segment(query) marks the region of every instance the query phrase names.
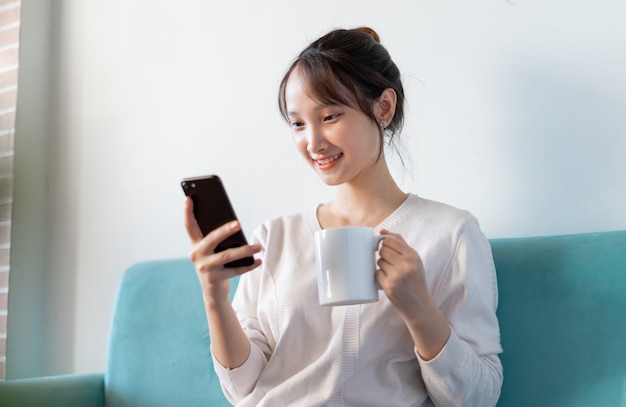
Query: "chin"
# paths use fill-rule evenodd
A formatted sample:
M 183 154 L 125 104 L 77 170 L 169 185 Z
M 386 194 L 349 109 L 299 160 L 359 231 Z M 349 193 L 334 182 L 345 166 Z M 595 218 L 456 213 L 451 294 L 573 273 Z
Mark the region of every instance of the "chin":
M 332 177 L 324 176 L 324 174 L 320 174 L 319 171 L 317 174 L 321 181 L 328 186 L 337 186 L 342 184 L 346 182 L 344 179 L 339 179 L 335 177 Z

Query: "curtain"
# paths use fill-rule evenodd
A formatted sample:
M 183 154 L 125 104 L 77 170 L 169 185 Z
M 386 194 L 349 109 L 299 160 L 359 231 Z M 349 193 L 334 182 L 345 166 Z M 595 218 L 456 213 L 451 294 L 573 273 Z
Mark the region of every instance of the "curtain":
M 13 194 L 13 148 L 14 142 L 16 104 L 17 98 L 19 37 L 20 29 L 20 1 L 0 0 L 0 380 L 4 380 L 5 376 L 7 325 L 7 312 L 9 285 L 11 226 L 12 198 Z

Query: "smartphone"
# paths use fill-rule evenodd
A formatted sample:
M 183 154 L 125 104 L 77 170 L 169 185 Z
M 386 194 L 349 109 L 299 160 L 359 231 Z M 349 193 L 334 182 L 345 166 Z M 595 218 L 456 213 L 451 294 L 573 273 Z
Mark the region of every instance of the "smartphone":
M 207 176 L 186 178 L 181 181 L 181 185 L 185 195 L 192 198 L 194 215 L 197 221 L 203 236 L 205 236 L 213 230 L 229 222 L 237 219 L 229 198 L 221 180 L 217 175 L 211 175 Z M 242 246 L 248 244 L 243 231 L 239 230 L 238 232 L 228 237 L 217 246 L 215 250 L 216 253 L 231 248 Z M 247 257 L 224 264 L 225 267 L 239 267 L 252 265 L 254 262 L 254 257 Z

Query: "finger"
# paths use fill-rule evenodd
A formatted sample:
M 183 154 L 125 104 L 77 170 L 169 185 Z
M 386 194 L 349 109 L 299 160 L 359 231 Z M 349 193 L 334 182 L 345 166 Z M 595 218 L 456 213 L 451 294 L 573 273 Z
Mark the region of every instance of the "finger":
M 377 262 L 378 267 L 381 272 L 386 276 L 388 276 L 390 270 L 391 272 L 394 268 L 394 262 L 389 260 L 389 259 L 381 257 Z
M 240 230 L 240 225 L 238 221 L 232 221 L 215 229 L 208 234 L 201 240 L 195 244 L 190 256 L 193 263 L 202 263 L 205 268 L 223 268 L 225 264 L 247 257 L 251 257 L 262 250 L 261 245 L 257 244 L 230 248 L 215 252 L 218 245 L 232 235 Z
M 228 222 L 221 226 L 214 229 L 205 236 L 203 240 L 210 242 L 215 246 L 237 232 L 240 231 L 241 227 L 240 223 L 236 220 Z
M 394 237 L 399 239 L 404 240 L 400 234 L 392 232 L 386 229 L 381 229 L 380 232 L 381 235 L 384 235 Z
M 256 261 L 250 266 L 243 266 L 239 268 L 231 267 L 224 267 L 224 264 L 247 257 L 252 257 L 262 250 L 261 245 L 257 244 L 228 249 L 215 253 L 212 248 L 203 247 L 204 239 L 201 243 L 195 245 L 190 255 L 191 260 L 196 266 L 197 271 L 202 273 L 206 272 L 210 272 L 210 270 L 219 269 L 221 274 L 230 274 L 224 278 L 229 278 L 239 273 L 231 273 L 235 270 L 241 269 L 240 274 L 256 267 L 261 263 Z
M 201 231 L 199 227 L 193 211 L 193 202 L 191 198 L 187 197 L 185 201 L 185 209 L 184 222 L 187 233 L 190 239 L 194 243 L 200 241 L 203 237 Z
M 204 270 L 199 269 L 197 270 L 199 274 L 200 278 L 212 284 L 218 284 L 224 281 L 235 277 L 240 276 L 259 267 L 262 263 L 262 259 L 255 259 L 254 263 L 249 266 L 240 267 L 236 268 L 229 268 L 221 267 Z
M 219 243 L 223 241 L 231 235 L 240 230 L 240 226 L 238 221 L 231 221 L 213 230 L 205 236 L 200 238 L 200 240 L 192 240 L 194 247 L 193 251 L 196 255 L 202 256 L 214 254 L 215 250 Z M 219 260 L 213 261 L 216 265 Z M 219 255 L 224 256 L 224 253 Z
M 381 257 L 389 259 L 396 258 L 402 255 L 406 250 L 407 245 L 403 241 L 399 240 L 394 237 L 384 239 L 380 249 L 379 253 Z
M 406 268 L 406 266 L 415 262 L 416 260 L 419 261 L 419 254 L 404 242 L 397 241 L 388 245 L 384 245 L 380 250 L 380 255 L 378 264 L 383 268 Z
M 375 273 L 375 279 L 382 289 L 384 290 L 385 286 L 386 279 L 387 277 L 384 271 L 385 270 L 383 270 L 379 268 Z
M 261 251 L 261 246 L 258 244 L 254 244 L 252 245 L 247 245 L 234 248 L 230 248 L 219 252 L 215 254 L 218 258 L 217 263 L 223 265 L 238 260 L 248 257 L 252 257 Z M 250 266 L 244 266 L 245 268 Z
M 223 267 L 217 271 L 221 274 L 221 278 L 228 279 L 238 276 L 242 275 L 257 268 L 262 264 L 262 260 L 256 257 L 252 265 L 248 266 L 236 267 L 227 267 L 229 268 Z
M 231 271 L 233 272 L 233 276 L 241 275 L 253 270 L 258 267 L 262 264 L 262 260 L 257 258 L 252 265 L 243 267 L 236 268 L 232 268 Z
M 392 251 L 396 252 L 399 256 L 405 255 L 414 251 L 414 249 L 403 239 L 402 235 L 385 231 L 388 238 L 383 239 L 383 243 L 381 246 L 381 251 L 380 253 L 382 257 L 384 251 L 388 257 L 392 255 L 387 251 Z
M 407 245 L 407 244 L 402 235 L 397 233 L 390 232 L 389 230 L 384 229 L 383 228 L 379 234 L 383 235 L 387 237 L 383 240 L 383 242 L 387 242 L 388 245 L 397 246 L 399 245 L 397 244 L 403 245 Z

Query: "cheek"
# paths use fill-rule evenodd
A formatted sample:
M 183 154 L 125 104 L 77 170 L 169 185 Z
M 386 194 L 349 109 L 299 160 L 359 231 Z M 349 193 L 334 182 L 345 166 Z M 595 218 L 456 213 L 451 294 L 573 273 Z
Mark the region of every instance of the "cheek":
M 373 128 L 372 126 L 362 126 L 358 135 L 353 141 L 354 143 L 352 147 L 359 151 L 359 153 L 365 157 L 369 157 L 378 158 L 379 153 L 381 149 L 381 136 L 377 128 Z
M 298 151 L 299 152 L 306 158 L 310 157 L 309 156 L 307 149 L 307 145 L 306 138 L 302 136 L 297 134 L 293 134 L 292 138 L 294 145 Z

